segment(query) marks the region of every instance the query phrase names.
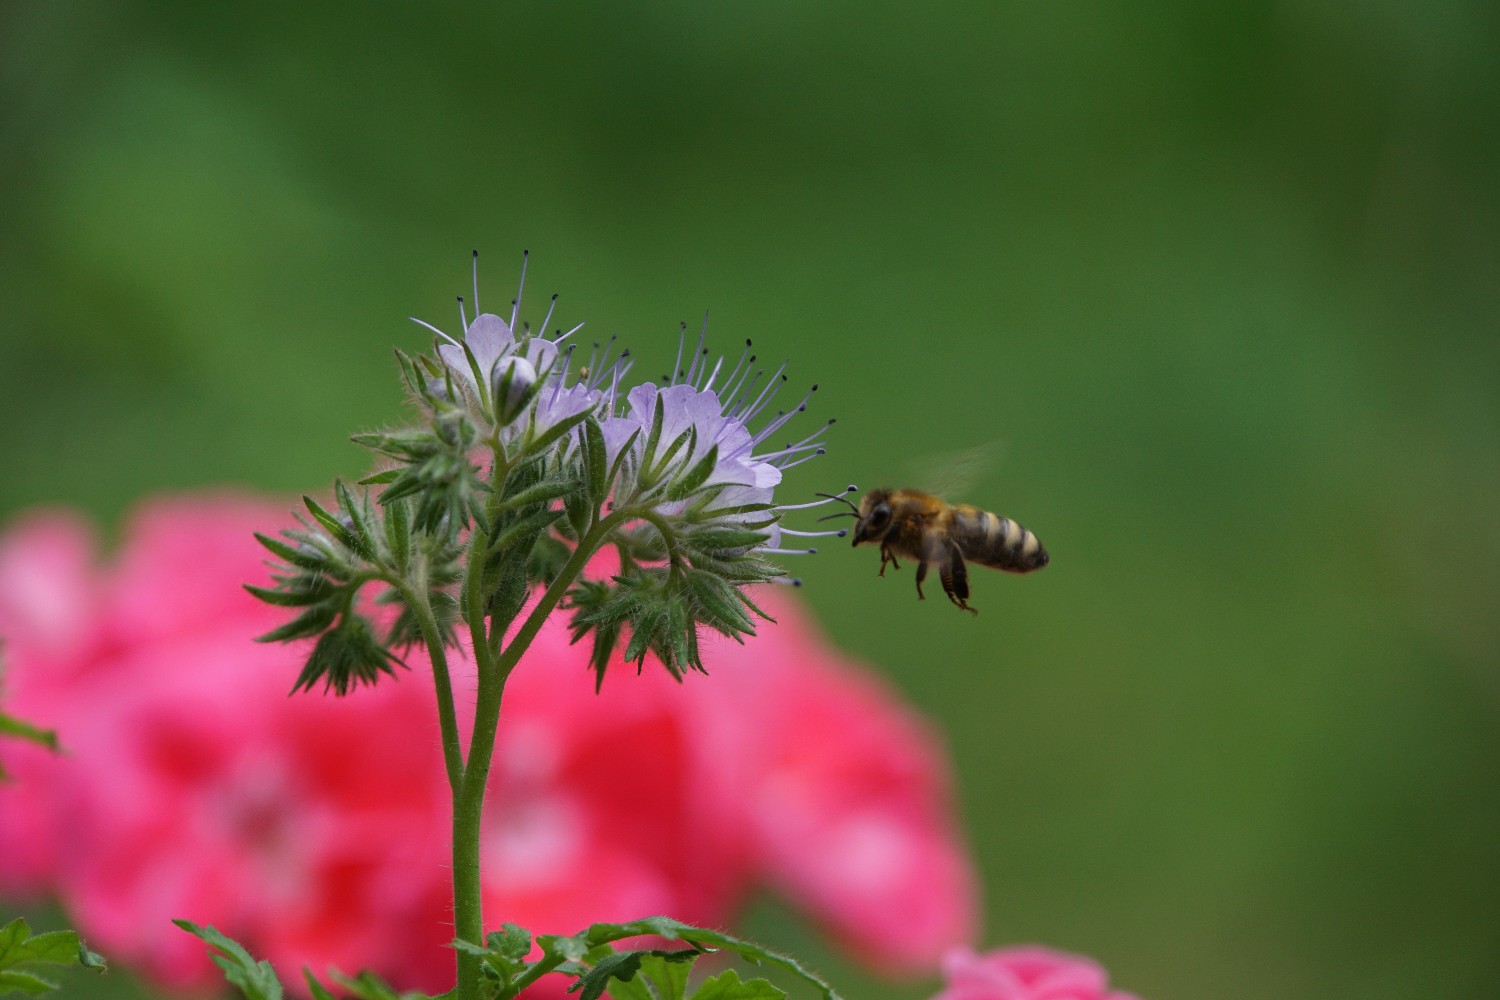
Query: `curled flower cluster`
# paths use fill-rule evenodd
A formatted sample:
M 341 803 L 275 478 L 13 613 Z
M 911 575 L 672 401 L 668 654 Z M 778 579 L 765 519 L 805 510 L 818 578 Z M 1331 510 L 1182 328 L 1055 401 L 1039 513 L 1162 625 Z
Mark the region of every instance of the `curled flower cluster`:
M 0 747 L 16 780 L 0 787 L 0 892 L 56 894 L 93 947 L 167 985 L 202 986 L 215 976 L 199 944 L 167 922 L 182 915 L 218 927 L 282 970 L 375 967 L 398 986 L 441 990 L 452 984 L 449 835 L 432 691 L 415 670 L 348 699 L 285 696 L 304 648 L 251 642 L 280 616 L 238 587 L 266 576 L 251 530 L 286 521 L 281 505 L 231 496 L 189 496 L 150 502 L 129 522 L 119 556 L 101 567 L 89 526 L 67 513 L 35 513 L 0 536 L 0 634 L 7 635 L 7 708 L 60 732 L 63 756 L 22 744 Z M 714 681 L 679 688 L 663 671 L 627 677 L 596 695 L 562 620 L 546 624 L 511 684 L 488 794 L 483 890 L 492 919 L 568 934 L 591 922 L 669 912 L 708 926 L 727 922 L 757 885 L 773 886 L 860 953 L 902 972 L 921 972 L 973 931 L 975 880 L 948 802 L 947 762 L 929 728 L 868 671 L 831 650 L 795 605 L 774 593 L 763 599 L 782 624 L 746 647 L 727 640 L 705 643 Z M 461 700 L 472 698 L 473 673 L 456 674 Z

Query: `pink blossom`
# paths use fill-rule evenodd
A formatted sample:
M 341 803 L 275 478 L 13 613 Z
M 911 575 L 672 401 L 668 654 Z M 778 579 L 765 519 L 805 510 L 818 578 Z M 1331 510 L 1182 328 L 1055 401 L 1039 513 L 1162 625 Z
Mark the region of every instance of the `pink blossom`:
M 412 672 L 342 699 L 287 694 L 306 649 L 251 642 L 284 618 L 240 588 L 268 575 L 251 531 L 273 531 L 288 520 L 282 506 L 240 498 L 201 496 L 152 501 L 129 522 L 121 552 L 101 570 L 88 528 L 68 515 L 32 515 L 0 538 L 0 633 L 7 637 L 7 707 L 60 732 L 68 754 L 57 758 L 2 748 L 19 781 L 0 788 L 0 889 L 56 892 L 92 946 L 170 986 L 197 986 L 217 978 L 201 944 L 168 923 L 175 916 L 217 926 L 272 962 L 290 985 L 301 967 L 377 968 L 400 988 L 445 989 L 452 981 L 448 803 L 431 680 L 411 656 Z M 561 615 L 545 627 L 506 690 L 483 844 L 487 924 L 517 922 L 538 933 L 572 933 L 592 922 L 661 914 L 723 927 L 757 883 L 776 887 L 859 953 L 900 972 L 931 968 L 945 948 L 971 939 L 974 876 L 951 816 L 945 758 L 936 738 L 886 686 L 830 649 L 791 601 L 763 593 L 756 598 L 781 621 L 747 643 L 708 642 L 709 676 L 678 685 L 666 672 L 615 664 L 597 696 L 584 647 L 570 645 Z M 462 717 L 474 691 L 461 657 L 454 663 Z
M 947 985 L 933 1000 L 1136 1000 L 1134 995 L 1109 989 L 1106 971 L 1091 959 L 1035 946 L 1023 946 L 994 950 L 980 955 L 966 947 L 955 948 L 943 958 L 943 970 Z

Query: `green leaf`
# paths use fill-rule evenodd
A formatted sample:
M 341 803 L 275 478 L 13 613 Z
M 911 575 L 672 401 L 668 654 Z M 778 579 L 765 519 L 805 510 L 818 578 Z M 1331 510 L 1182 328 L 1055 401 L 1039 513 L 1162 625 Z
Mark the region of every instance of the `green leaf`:
M 655 951 L 642 958 L 639 979 L 648 979 L 655 985 L 655 1000 L 683 1000 L 693 964 L 692 960 L 683 960 L 677 956 L 690 955 L 695 958 L 703 953 L 695 948 L 688 951 L 666 952 Z M 611 993 L 617 992 L 612 986 Z M 616 1000 L 625 1000 L 622 996 Z
M 354 977 L 349 977 L 335 971 L 330 977 L 360 1000 L 428 1000 L 427 995 L 416 991 L 408 991 L 399 993 L 374 972 L 369 970 L 364 970 Z
M 310 496 L 304 495 L 302 499 L 305 506 L 321 526 L 337 541 L 351 551 L 362 554 L 360 542 L 351 530 Z
M 334 996 L 322 985 L 309 968 L 304 967 L 303 972 L 312 1000 L 335 1000 Z
M 224 973 L 226 981 L 237 987 L 247 1000 L 282 1000 L 283 989 L 268 961 L 255 961 L 241 945 L 224 935 L 212 926 L 201 927 L 187 920 L 175 919 L 173 923 L 207 943 L 210 948 L 210 956 Z
M 514 960 L 524 960 L 532 948 L 532 936 L 529 931 L 513 923 L 503 923 L 501 931 L 492 931 L 485 937 L 488 948 L 499 956 Z
M 696 947 L 677 951 L 643 950 L 610 953 L 603 956 L 569 988 L 569 992 L 580 992 L 580 1000 L 598 1000 L 613 979 L 623 984 L 636 983 L 637 972 L 642 972 L 646 962 L 652 961 L 651 969 L 660 971 L 673 963 L 681 968 L 680 975 L 665 975 L 665 982 L 658 982 L 659 991 L 664 985 L 669 990 L 674 982 L 685 983 L 688 969 L 701 952 Z M 675 992 L 659 992 L 658 1000 L 681 1000 L 683 992 L 679 989 Z M 616 1000 L 624 1000 L 632 994 L 639 995 L 638 990 L 627 987 L 616 996 Z
M 60 988 L 60 984 L 28 972 L 16 970 L 0 970 L 0 996 L 15 994 L 40 995 Z
M 76 965 L 102 972 L 106 969 L 104 959 L 86 947 L 75 932 L 68 930 L 46 932 L 33 936 L 24 918 L 15 918 L 0 929 L 0 996 L 18 993 L 37 995 L 59 988 L 57 984 L 20 966 L 34 964 L 69 966 Z
M 691 1000 L 783 1000 L 788 994 L 767 980 L 758 978 L 742 982 L 736 970 L 730 969 L 719 975 L 705 980 L 693 994 Z
M 657 916 L 622 924 L 596 923 L 578 937 L 586 944 L 594 946 L 641 935 L 654 935 L 670 940 L 679 940 L 699 949 L 720 948 L 734 952 L 751 963 L 775 966 L 794 975 L 814 987 L 825 1000 L 841 1000 L 840 996 L 832 987 L 795 960 L 754 943 L 711 929 L 694 927 L 664 916 Z
M 54 752 L 58 750 L 58 741 L 55 731 L 45 730 L 0 711 L 0 735 L 15 737 L 41 745 Z

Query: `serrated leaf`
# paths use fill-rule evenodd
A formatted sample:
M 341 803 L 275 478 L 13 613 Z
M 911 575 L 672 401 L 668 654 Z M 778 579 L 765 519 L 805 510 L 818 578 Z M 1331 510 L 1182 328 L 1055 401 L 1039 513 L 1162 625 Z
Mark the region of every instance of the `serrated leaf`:
M 103 958 L 86 947 L 75 932 L 68 930 L 52 931 L 33 936 L 24 918 L 15 918 L 0 929 L 0 996 L 18 992 L 33 995 L 48 992 L 59 987 L 50 980 L 17 966 L 33 964 L 68 966 L 75 965 L 101 972 L 105 970 L 106 964 Z
M 204 941 L 210 947 L 210 957 L 224 973 L 226 981 L 237 987 L 248 1000 L 281 1000 L 284 991 L 269 962 L 256 960 L 237 942 L 210 926 L 201 927 L 188 920 L 174 919 L 173 924 Z
M 533 941 L 530 932 L 515 923 L 503 923 L 501 931 L 493 931 L 486 935 L 486 942 L 489 950 L 502 957 L 513 960 L 524 960 L 531 950 Z
M 642 958 L 638 980 L 647 979 L 655 986 L 654 1000 L 683 1000 L 686 991 L 687 983 L 693 967 L 693 961 L 681 959 L 675 956 L 691 955 L 694 960 L 703 953 L 696 949 L 664 953 L 656 950 Z M 615 987 L 611 987 L 612 995 L 616 992 Z M 626 1000 L 622 996 L 615 1000 Z
M 757 978 L 742 982 L 736 970 L 730 969 L 719 975 L 705 980 L 693 994 L 691 1000 L 782 1000 L 789 995 L 766 979 Z
M 597 945 L 642 935 L 654 935 L 669 940 L 679 940 L 700 949 L 719 948 L 734 952 L 747 961 L 775 966 L 792 974 L 816 988 L 825 1000 L 843 1000 L 833 988 L 794 959 L 748 941 L 711 929 L 695 927 L 665 916 L 656 916 L 621 924 L 601 923 L 593 925 L 579 937 L 590 945 Z

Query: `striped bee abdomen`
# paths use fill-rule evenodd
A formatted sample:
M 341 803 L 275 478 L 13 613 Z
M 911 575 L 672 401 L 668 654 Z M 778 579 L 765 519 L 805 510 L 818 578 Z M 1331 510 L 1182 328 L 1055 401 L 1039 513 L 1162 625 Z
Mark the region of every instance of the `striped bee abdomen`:
M 1025 573 L 1047 566 L 1049 555 L 1036 535 L 1015 521 L 966 504 L 954 504 L 950 535 L 966 559 L 988 567 L 1018 573 Z

